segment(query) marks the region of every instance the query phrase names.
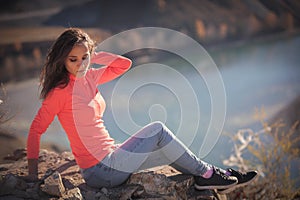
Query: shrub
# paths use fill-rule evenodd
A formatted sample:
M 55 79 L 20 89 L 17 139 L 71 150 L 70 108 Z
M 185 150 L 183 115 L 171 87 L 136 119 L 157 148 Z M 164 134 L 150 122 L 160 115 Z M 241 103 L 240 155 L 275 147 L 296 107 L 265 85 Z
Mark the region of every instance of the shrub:
M 295 129 L 299 122 L 295 122 L 293 126 L 286 129 L 285 125 L 282 121 L 278 121 L 272 124 L 269 124 L 261 120 L 263 126 L 262 130 L 255 132 L 250 129 L 239 130 L 235 135 L 230 136 L 234 144 L 233 152 L 228 159 L 223 161 L 224 165 L 235 167 L 242 171 L 246 171 L 250 169 L 257 169 L 260 176 L 253 183 L 246 187 L 240 188 L 230 193 L 228 197 L 232 199 L 293 199 L 300 194 L 296 184 L 299 178 L 293 178 L 291 173 L 292 165 L 292 161 L 299 156 L 299 149 L 295 148 L 295 144 L 300 140 L 300 135 L 296 135 Z
M 0 89 L 0 126 L 11 119 L 13 116 L 11 114 L 8 104 L 8 99 L 6 91 L 2 83 L 1 82 Z

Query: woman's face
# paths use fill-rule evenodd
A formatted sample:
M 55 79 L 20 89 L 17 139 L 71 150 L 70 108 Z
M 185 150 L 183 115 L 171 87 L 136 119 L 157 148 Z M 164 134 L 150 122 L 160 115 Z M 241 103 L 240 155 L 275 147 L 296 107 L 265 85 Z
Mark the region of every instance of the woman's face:
M 75 45 L 68 55 L 65 61 L 65 66 L 68 72 L 75 76 L 80 77 L 85 76 L 86 73 L 88 69 L 90 62 L 90 54 L 88 46 L 86 42 L 82 42 Z

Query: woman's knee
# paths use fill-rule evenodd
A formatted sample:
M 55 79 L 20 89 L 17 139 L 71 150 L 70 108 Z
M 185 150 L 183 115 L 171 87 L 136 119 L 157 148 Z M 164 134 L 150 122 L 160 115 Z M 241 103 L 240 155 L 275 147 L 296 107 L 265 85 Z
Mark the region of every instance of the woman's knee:
M 158 136 L 160 137 L 166 135 L 164 134 L 170 135 L 172 134 L 170 130 L 167 128 L 165 124 L 159 121 L 155 121 L 153 122 L 152 122 L 142 129 L 138 134 L 139 136 L 144 138 L 149 137 Z
M 165 135 L 163 134 L 170 135 L 172 137 L 174 137 L 174 135 L 171 130 L 168 129 L 168 128 L 163 122 L 159 121 L 155 121 L 151 123 L 152 129 L 153 130 L 159 130 L 155 133 L 157 134 L 161 134 Z
M 160 121 L 155 121 L 150 124 L 152 127 L 155 127 L 155 129 L 164 129 L 166 127 L 164 123 Z

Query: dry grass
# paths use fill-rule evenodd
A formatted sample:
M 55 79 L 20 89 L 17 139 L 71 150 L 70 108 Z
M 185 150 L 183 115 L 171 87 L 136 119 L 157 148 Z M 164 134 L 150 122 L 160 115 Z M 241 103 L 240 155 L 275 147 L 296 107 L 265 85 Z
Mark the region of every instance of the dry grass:
M 293 199 L 298 198 L 300 188 L 297 188 L 296 183 L 300 179 L 294 177 L 291 173 L 291 164 L 294 159 L 299 156 L 299 149 L 293 147 L 300 140 L 300 136 L 296 134 L 295 129 L 299 122 L 295 122 L 293 126 L 292 125 L 287 132 L 285 126 L 280 120 L 272 124 L 269 124 L 261 120 L 263 126 L 262 130 L 255 132 L 250 129 L 240 130 L 233 136 L 231 138 L 234 144 L 234 151 L 230 157 L 226 160 L 224 160 L 224 164 L 228 166 L 235 167 L 242 171 L 245 171 L 249 169 L 256 169 L 259 171 L 260 177 L 253 183 L 246 187 L 238 189 L 227 195 L 231 199 Z
M 0 85 L 0 128 L 1 126 L 1 125 L 13 118 L 13 116 L 8 105 L 7 106 L 8 102 L 8 97 L 5 89 L 2 83 Z

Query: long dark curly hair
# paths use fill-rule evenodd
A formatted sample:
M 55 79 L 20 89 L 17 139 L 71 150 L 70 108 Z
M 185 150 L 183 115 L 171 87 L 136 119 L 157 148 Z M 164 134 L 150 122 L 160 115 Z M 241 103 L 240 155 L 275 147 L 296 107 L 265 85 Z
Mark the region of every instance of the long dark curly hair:
M 74 46 L 79 43 L 86 42 L 88 46 L 91 56 L 94 52 L 95 48 L 95 42 L 90 38 L 88 34 L 77 28 L 68 28 L 60 35 L 49 50 L 47 55 L 45 64 L 41 72 L 40 79 L 40 84 L 41 88 L 40 98 L 45 99 L 51 90 L 57 87 L 62 88 L 66 87 L 69 82 L 69 73 L 65 66 L 65 61 L 68 55 Z

